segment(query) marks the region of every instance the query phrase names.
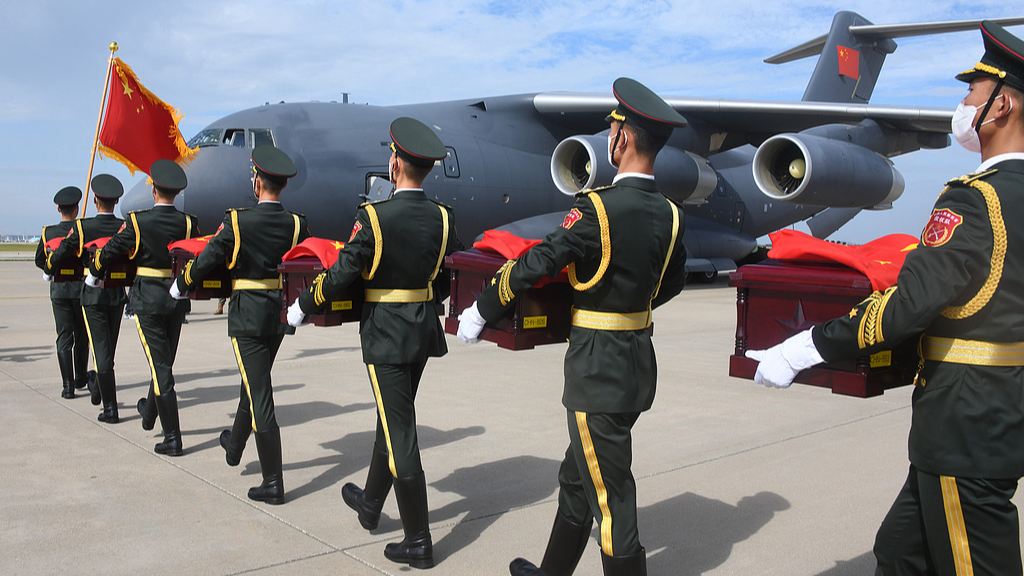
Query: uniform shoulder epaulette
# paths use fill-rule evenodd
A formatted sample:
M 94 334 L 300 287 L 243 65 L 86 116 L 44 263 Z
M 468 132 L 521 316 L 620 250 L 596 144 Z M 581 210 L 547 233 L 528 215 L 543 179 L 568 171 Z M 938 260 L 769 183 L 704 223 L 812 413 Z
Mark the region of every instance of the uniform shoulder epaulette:
M 576 193 L 576 197 L 584 196 L 596 192 L 598 192 L 614 188 L 616 186 L 613 184 L 611 185 L 598 187 L 594 188 L 590 188 L 582 190 Z
M 453 210 L 453 208 L 452 207 L 437 200 L 428 198 L 430 201 L 449 210 Z
M 365 202 L 359 205 L 359 208 L 363 208 L 367 206 L 372 205 L 384 203 L 389 201 L 392 198 L 385 198 L 387 199 L 383 199 L 374 201 Z
M 153 209 L 151 208 L 147 208 L 145 209 L 141 209 L 128 212 L 129 213 L 125 215 L 126 217 L 132 214 L 135 214 L 147 212 Z
M 951 180 L 946 183 L 947 186 L 958 183 L 965 184 L 969 184 L 974 181 L 987 177 L 998 172 L 998 168 L 991 168 L 991 169 L 962 176 Z
M 198 220 L 198 216 L 195 215 L 190 213 L 182 212 L 182 213 L 191 218 Z
M 238 212 L 250 210 L 253 208 L 251 207 L 242 207 L 238 208 L 229 208 L 225 210 L 225 214 L 229 214 L 232 212 Z M 193 215 L 189 214 L 187 215 L 191 216 L 196 217 Z

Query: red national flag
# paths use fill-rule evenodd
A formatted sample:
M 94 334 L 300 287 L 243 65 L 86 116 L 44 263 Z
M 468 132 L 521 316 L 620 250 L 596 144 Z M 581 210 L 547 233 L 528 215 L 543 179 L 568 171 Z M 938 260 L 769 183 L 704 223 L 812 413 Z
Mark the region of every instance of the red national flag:
M 506 231 L 492 230 L 487 230 L 479 241 L 475 242 L 473 247 L 479 249 L 489 250 L 497 252 L 507 259 L 517 259 L 523 254 L 535 245 L 540 243 L 542 240 L 535 240 L 525 239 Z
M 883 290 L 895 284 L 900 270 L 908 253 L 918 246 L 918 238 L 905 234 L 891 234 L 859 246 L 842 245 L 818 239 L 798 231 L 786 229 L 770 234 L 772 248 L 767 255 L 771 258 L 776 259 L 831 261 L 840 263 L 860 271 L 868 277 L 874 290 Z
M 167 247 L 168 251 L 176 249 L 182 249 L 196 256 L 204 249 L 213 236 L 214 235 L 208 235 L 199 237 L 181 240 L 170 243 Z
M 854 79 L 859 79 L 859 51 L 839 45 L 837 45 L 839 74 Z
M 161 100 L 142 85 L 132 70 L 118 58 L 114 58 L 109 90 L 109 99 L 99 138 L 99 151 L 102 155 L 124 163 L 134 176 L 136 169 L 147 173 L 154 162 L 159 159 L 166 159 L 187 164 L 199 149 L 189 149 L 178 128 L 178 122 L 183 116 L 171 106 Z
M 340 249 L 344 246 L 344 243 L 335 240 L 313 237 L 309 237 L 297 245 L 282 256 L 282 261 L 294 260 L 306 256 L 313 256 L 319 259 L 325 269 L 330 268 L 337 261 Z
M 112 237 L 101 237 L 103 238 L 98 238 L 91 241 L 85 244 L 84 248 L 96 247 L 102 249 L 110 239 Z

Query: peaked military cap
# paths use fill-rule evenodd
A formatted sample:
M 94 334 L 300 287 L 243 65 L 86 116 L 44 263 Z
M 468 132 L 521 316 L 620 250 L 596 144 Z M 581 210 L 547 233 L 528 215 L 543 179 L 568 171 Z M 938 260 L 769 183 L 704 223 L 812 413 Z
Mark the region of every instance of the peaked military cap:
M 418 120 L 406 117 L 402 117 L 393 121 L 390 127 L 390 134 L 393 141 L 392 148 L 398 156 L 420 167 L 431 167 L 437 161 L 444 159 L 447 155 L 447 150 L 437 135 L 428 127 Z
M 291 158 L 283 151 L 272 145 L 262 145 L 254 148 L 251 156 L 253 164 L 258 174 L 282 185 L 286 183 L 288 178 L 294 177 L 297 173 L 297 169 Z
M 987 20 L 981 23 L 981 30 L 986 51 L 981 60 L 972 68 L 957 75 L 956 79 L 969 83 L 974 77 L 987 76 L 1000 80 L 1006 84 L 1020 90 L 1024 90 L 1024 41 L 1008 32 L 1002 26 Z
M 161 159 L 153 162 L 150 172 L 150 176 L 155 186 L 164 191 L 175 194 L 179 192 L 187 186 L 187 178 L 183 169 L 176 163 L 170 160 L 165 159 Z
M 623 77 L 616 80 L 613 84 L 613 93 L 620 104 L 606 117 L 607 121 L 617 120 L 645 130 L 654 135 L 666 137 L 671 135 L 673 128 L 687 125 L 686 119 L 677 112 L 655 93 L 645 86 L 635 80 Z
M 108 174 L 101 174 L 94 177 L 91 182 L 91 187 L 95 196 L 99 198 L 108 199 L 116 199 L 121 197 L 124 191 L 123 186 L 117 178 Z
M 77 187 L 73 186 L 69 186 L 61 189 L 56 193 L 52 201 L 59 206 L 76 205 L 79 203 L 82 197 L 82 191 Z

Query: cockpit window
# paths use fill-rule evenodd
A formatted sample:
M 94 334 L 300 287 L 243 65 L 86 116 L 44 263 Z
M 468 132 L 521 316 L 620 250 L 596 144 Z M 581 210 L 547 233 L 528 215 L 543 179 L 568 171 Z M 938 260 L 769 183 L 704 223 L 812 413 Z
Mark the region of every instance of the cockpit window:
M 270 129 L 260 128 L 250 128 L 249 130 L 251 142 L 251 147 L 254 148 L 261 145 L 273 145 L 275 144 L 272 131 Z
M 244 129 L 228 129 L 225 133 L 223 142 L 228 145 L 242 148 L 246 147 L 245 133 Z
M 201 131 L 188 141 L 187 146 L 191 148 L 211 146 L 218 145 L 221 141 L 222 129 L 206 129 Z

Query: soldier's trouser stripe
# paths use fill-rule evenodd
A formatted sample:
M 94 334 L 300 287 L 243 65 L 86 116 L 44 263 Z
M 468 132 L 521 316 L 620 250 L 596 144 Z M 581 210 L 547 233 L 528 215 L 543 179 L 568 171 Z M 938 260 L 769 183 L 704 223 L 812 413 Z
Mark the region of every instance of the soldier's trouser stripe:
M 237 339 L 233 336 L 231 339 L 234 352 L 249 403 L 252 430 L 258 433 L 255 415 L 256 410 L 252 400 L 252 395 L 247 374 L 245 368 L 240 350 L 239 349 Z
M 158 381 L 156 370 L 153 360 L 152 355 L 139 319 L 139 315 L 137 313 L 134 317 L 135 322 L 143 348 L 147 358 L 151 372 L 154 392 L 157 397 L 161 395 L 160 387 Z
M 949 536 L 953 554 L 955 572 L 957 576 L 973 576 L 973 569 L 967 534 L 957 485 L 955 477 L 940 476 L 940 482 Z
M 601 517 L 600 527 L 601 531 L 601 546 L 603 553 L 609 556 L 614 556 L 612 533 L 612 518 L 608 502 L 608 495 L 605 487 L 596 453 L 587 423 L 587 414 L 583 412 L 575 412 L 577 425 L 591 479 L 596 491 Z
M 394 454 L 386 415 L 384 405 L 381 394 L 374 364 L 367 364 L 368 371 L 373 389 L 380 419 L 385 436 L 388 452 L 389 468 L 393 477 L 398 477 L 394 458 Z
M 91 327 L 90 326 L 87 314 L 84 305 L 81 310 L 88 339 L 94 367 L 94 370 L 98 371 L 96 350 L 94 345 Z

